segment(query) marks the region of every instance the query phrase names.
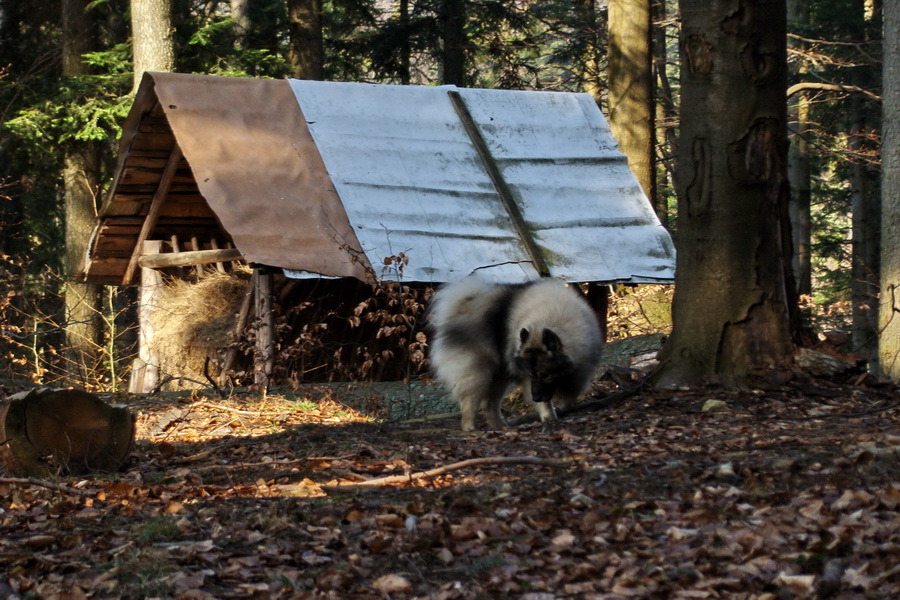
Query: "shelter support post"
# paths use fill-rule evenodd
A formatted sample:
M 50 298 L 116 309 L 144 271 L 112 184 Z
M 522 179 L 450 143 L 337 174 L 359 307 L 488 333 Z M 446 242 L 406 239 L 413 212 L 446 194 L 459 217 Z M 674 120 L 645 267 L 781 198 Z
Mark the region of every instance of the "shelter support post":
M 237 348 L 234 344 L 240 339 L 246 327 L 249 318 L 251 306 L 255 295 L 255 280 L 251 280 L 247 288 L 235 326 L 233 344 L 229 349 L 222 367 L 222 384 L 224 384 L 229 373 L 234 367 L 238 352 Z
M 138 334 L 139 352 L 138 357 L 133 363 L 129 386 L 129 393 L 146 393 L 153 389 L 157 386 L 159 378 L 159 362 L 157 354 L 153 349 L 154 330 L 151 314 L 157 308 L 155 297 L 157 292 L 163 284 L 162 276 L 160 272 L 151 268 L 141 267 L 141 284 L 139 289 L 138 312 L 138 319 L 139 329 Z M 144 241 L 141 247 L 143 253 L 148 254 L 160 253 L 162 242 L 157 240 Z
M 253 274 L 253 284 L 256 289 L 257 345 L 255 373 L 255 383 L 265 389 L 268 385 L 274 367 L 275 353 L 275 338 L 274 333 L 275 327 L 273 305 L 273 273 L 265 267 L 255 267 Z
M 608 338 L 608 315 L 610 292 L 610 286 L 597 283 L 588 283 L 587 298 L 588 302 L 597 314 L 601 335 L 601 339 L 605 342 Z

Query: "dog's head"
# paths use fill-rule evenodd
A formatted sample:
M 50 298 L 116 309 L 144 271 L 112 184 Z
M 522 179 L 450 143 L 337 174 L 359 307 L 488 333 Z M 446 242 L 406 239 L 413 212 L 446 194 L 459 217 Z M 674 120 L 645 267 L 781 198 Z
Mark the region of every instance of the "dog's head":
M 527 375 L 530 380 L 533 402 L 545 402 L 551 400 L 561 379 L 570 376 L 573 370 L 573 362 L 566 353 L 561 340 L 554 331 L 544 328 L 540 335 L 533 335 L 528 329 L 522 328 L 519 334 L 520 344 L 514 359 L 515 366 L 521 372 Z

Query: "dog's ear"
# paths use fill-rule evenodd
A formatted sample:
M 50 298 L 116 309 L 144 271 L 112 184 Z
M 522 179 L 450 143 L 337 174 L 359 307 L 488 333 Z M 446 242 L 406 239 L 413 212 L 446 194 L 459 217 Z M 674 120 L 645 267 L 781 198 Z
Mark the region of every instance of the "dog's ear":
M 530 334 L 528 330 L 526 328 L 522 328 L 520 331 L 519 335 L 520 339 L 520 343 L 523 345 L 526 343 L 529 338 Z
M 562 348 L 562 343 L 559 337 L 554 331 L 544 328 L 542 335 L 542 339 L 544 347 L 550 352 L 559 352 Z

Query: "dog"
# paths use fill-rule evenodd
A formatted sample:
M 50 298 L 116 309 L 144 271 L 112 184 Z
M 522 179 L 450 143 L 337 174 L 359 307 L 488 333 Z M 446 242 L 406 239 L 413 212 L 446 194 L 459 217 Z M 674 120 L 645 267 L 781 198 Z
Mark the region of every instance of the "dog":
M 448 387 L 460 407 L 462 430 L 474 430 L 477 410 L 482 408 L 490 428 L 499 430 L 504 424 L 500 410 L 502 399 L 514 385 L 521 385 L 524 398 L 534 402 L 542 422 L 557 418 L 553 407 L 565 409 L 575 402 L 590 386 L 600 361 L 602 346 L 600 329 L 596 315 L 576 286 L 548 279 L 518 284 L 495 284 L 471 276 L 442 287 L 435 293 L 430 310 L 432 331 L 431 362 L 438 379 Z

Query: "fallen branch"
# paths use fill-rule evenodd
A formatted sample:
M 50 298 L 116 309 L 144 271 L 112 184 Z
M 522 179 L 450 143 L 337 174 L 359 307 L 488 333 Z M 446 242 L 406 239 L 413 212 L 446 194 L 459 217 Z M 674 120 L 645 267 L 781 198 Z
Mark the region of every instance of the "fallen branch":
M 43 487 L 64 493 L 74 495 L 85 497 L 90 497 L 94 494 L 68 486 L 45 481 L 35 478 L 11 478 L 1 477 L 0 484 L 27 485 L 31 485 Z
M 436 477 L 454 471 L 475 466 L 495 464 L 529 464 L 557 468 L 565 468 L 573 465 L 572 460 L 557 460 L 526 456 L 512 456 L 510 457 L 488 457 L 469 459 L 421 472 L 389 476 L 358 482 L 328 486 L 321 486 L 324 491 L 345 490 L 349 488 L 379 486 L 409 482 L 424 478 Z

